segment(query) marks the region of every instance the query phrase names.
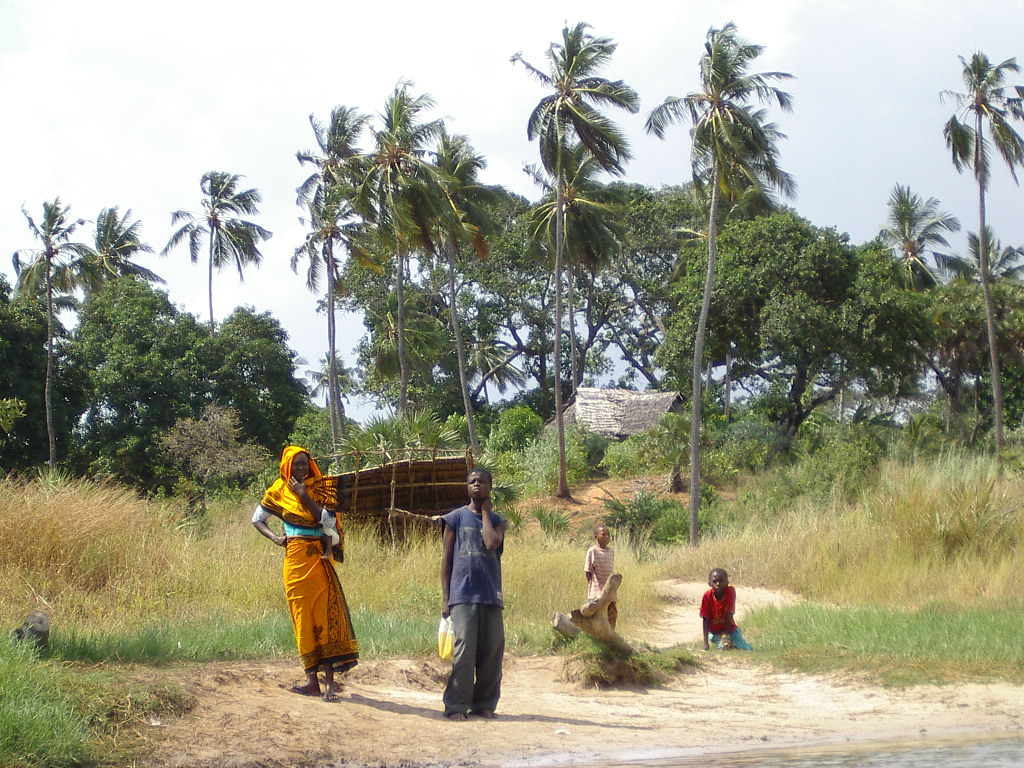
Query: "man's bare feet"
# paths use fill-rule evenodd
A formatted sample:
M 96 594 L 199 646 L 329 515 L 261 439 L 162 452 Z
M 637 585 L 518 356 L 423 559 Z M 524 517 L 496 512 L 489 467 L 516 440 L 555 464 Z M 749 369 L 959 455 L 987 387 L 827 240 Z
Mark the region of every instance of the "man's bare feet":
M 466 714 L 462 712 L 445 712 L 445 718 L 455 721 L 465 721 L 468 719 Z
M 487 719 L 494 719 L 497 717 L 496 713 L 492 710 L 486 709 L 481 710 L 475 710 L 471 713 L 475 714 Z

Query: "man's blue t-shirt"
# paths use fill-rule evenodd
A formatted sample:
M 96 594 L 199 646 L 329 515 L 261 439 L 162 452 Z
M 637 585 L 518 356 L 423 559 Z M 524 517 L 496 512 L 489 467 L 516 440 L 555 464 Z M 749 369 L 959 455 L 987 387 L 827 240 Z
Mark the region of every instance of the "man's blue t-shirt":
M 442 517 L 444 525 L 451 527 L 455 535 L 452 569 L 449 591 L 449 604 L 477 604 L 503 606 L 500 559 L 503 544 L 496 550 L 487 550 L 482 539 L 482 519 L 467 505 L 452 511 Z M 499 515 L 492 512 L 490 516 L 493 526 L 497 527 L 506 521 Z

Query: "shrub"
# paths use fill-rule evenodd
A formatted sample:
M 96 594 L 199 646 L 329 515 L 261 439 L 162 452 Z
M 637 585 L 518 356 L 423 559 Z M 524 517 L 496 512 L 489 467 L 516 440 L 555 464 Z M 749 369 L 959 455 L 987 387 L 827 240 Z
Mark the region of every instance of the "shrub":
M 636 494 L 631 502 L 626 503 L 614 498 L 605 499 L 604 506 L 610 511 L 602 518 L 602 522 L 635 540 L 648 539 L 654 543 L 665 544 L 683 543 L 689 540 L 689 511 L 679 500 L 660 496 L 648 491 L 641 491 Z M 709 494 L 706 502 L 703 498 L 701 507 L 703 511 L 710 506 L 714 491 L 709 488 Z
M 559 459 L 558 455 L 557 436 L 553 430 L 543 432 L 539 438 L 528 445 L 522 453 L 521 478 L 525 495 L 529 496 L 553 494 L 557 488 Z M 571 484 L 577 484 L 590 477 L 590 469 L 583 443 L 584 434 L 575 428 L 566 431 L 567 480 Z
M 561 536 L 567 533 L 569 529 L 569 517 L 568 513 L 552 510 L 539 506 L 533 508 L 530 513 L 539 523 L 541 529 L 546 535 L 553 536 Z
M 651 469 L 648 455 L 647 438 L 642 435 L 632 435 L 624 441 L 610 444 L 606 448 L 601 464 L 611 477 L 620 478 L 629 478 L 647 474 Z
M 519 405 L 508 409 L 501 413 L 497 421 L 492 428 L 487 440 L 486 446 L 489 451 L 496 452 L 504 452 L 522 450 L 539 435 L 544 426 L 543 419 L 527 406 Z

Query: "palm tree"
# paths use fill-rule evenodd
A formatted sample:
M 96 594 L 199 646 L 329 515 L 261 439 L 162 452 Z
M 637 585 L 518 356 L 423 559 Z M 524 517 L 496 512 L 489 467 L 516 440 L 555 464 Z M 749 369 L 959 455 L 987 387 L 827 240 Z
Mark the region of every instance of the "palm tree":
M 435 105 L 430 95 L 413 96 L 409 91 L 409 83 L 400 83 L 386 100 L 380 129 L 371 129 L 373 148 L 359 159 L 360 173 L 355 199 L 357 210 L 372 224 L 379 239 L 393 250 L 396 257 L 397 345 L 400 384 L 399 414 L 408 415 L 409 370 L 406 357 L 404 289 L 409 255 L 416 250 L 436 252 L 430 230 L 442 210 L 443 195 L 439 187 L 436 170 L 429 161 L 428 150 L 444 125 L 440 120 L 424 121 L 423 115 Z
M 325 309 L 328 320 L 328 402 L 331 424 L 333 449 L 337 450 L 340 439 L 344 439 L 346 432 L 344 408 L 338 381 L 336 330 L 336 292 L 340 279 L 340 265 L 335 255 L 335 247 L 340 244 L 359 257 L 360 262 L 372 268 L 375 264 L 354 242 L 363 229 L 363 223 L 356 215 L 343 187 L 335 185 L 309 199 L 308 204 L 309 219 L 299 219 L 310 228 L 303 244 L 295 250 L 291 260 L 292 271 L 297 271 L 299 260 L 308 256 L 306 283 L 310 291 L 318 292 L 322 277 L 326 283 Z
M 960 223 L 955 216 L 939 210 L 939 201 L 934 198 L 925 200 L 905 186 L 897 185 L 892 190 L 888 204 L 889 211 L 888 222 L 881 230 L 879 236 L 889 248 L 897 262 L 904 268 L 906 287 L 917 289 L 934 287 L 937 283 L 935 274 L 926 259 L 930 247 L 938 246 L 950 247 L 944 233 L 960 231 Z M 943 258 L 942 254 L 930 251 L 937 260 Z
M 296 152 L 296 157 L 301 165 L 313 165 L 316 169 L 298 188 L 298 201 L 301 206 L 331 186 L 352 182 L 360 153 L 356 143 L 369 122 L 369 116 L 358 113 L 354 108 L 339 106 L 332 110 L 328 125 L 324 126 L 310 114 L 309 119 L 318 147 L 319 155 L 310 150 Z
M 752 109 L 751 100 L 755 99 L 764 104 L 775 103 L 784 110 L 791 110 L 791 96 L 770 83 L 793 77 L 782 72 L 750 73 L 750 67 L 764 49 L 739 37 L 735 25 L 730 22 L 721 28 L 709 30 L 700 64 L 701 89 L 684 97 L 669 97 L 649 114 L 645 126 L 647 131 L 663 139 L 668 125 L 689 119 L 693 126 L 691 133 L 691 162 L 695 186 L 705 185 L 710 188 L 708 207 L 708 262 L 702 303 L 695 336 L 692 378 L 692 412 L 690 442 L 690 543 L 695 546 L 699 542 L 698 519 L 700 496 L 699 490 L 701 399 L 704 343 L 715 270 L 720 199 L 738 189 L 775 189 L 785 195 L 791 195 L 795 189 L 792 179 L 778 167 L 777 141 L 783 136 L 774 125 L 765 122 L 765 111 Z
M 140 239 L 141 222 L 131 221 L 132 213 L 130 208 L 121 216 L 118 206 L 102 209 L 96 221 L 93 247 L 86 256 L 84 276 L 90 289 L 95 289 L 108 279 L 124 276 L 135 276 L 147 282 L 163 284 L 164 280 L 155 273 L 132 260 L 140 254 L 153 252 L 153 248 Z
M 270 238 L 272 233 L 258 225 L 238 217 L 256 215 L 262 198 L 257 189 L 238 190 L 241 175 L 212 171 L 202 175 L 200 184 L 203 196 L 202 211 L 198 216 L 186 210 L 172 212 L 172 225 L 182 224 L 171 236 L 161 255 L 165 255 L 187 237 L 192 264 L 197 263 L 203 238 L 208 239 L 208 291 L 211 334 L 215 330 L 212 283 L 214 269 L 220 270 L 232 263 L 237 267 L 240 281 L 244 281 L 244 267 L 252 264 L 259 265 L 262 259 L 258 244 Z
M 31 301 L 45 296 L 47 319 L 46 353 L 47 357 L 44 391 L 44 404 L 49 448 L 48 465 L 55 470 L 57 458 L 52 396 L 54 369 L 54 339 L 56 331 L 56 310 L 58 305 L 68 305 L 71 293 L 83 283 L 84 262 L 91 250 L 86 244 L 70 241 L 73 234 L 84 221 L 70 219 L 70 208 L 62 204 L 58 196 L 52 203 L 43 202 L 43 214 L 38 224 L 26 210 L 22 210 L 33 236 L 41 243 L 41 248 L 14 252 L 13 263 L 17 279 L 14 295 L 20 299 Z
M 562 29 L 562 43 L 552 43 L 547 50 L 548 72 L 541 71 L 525 61 L 519 52 L 510 59 L 521 64 L 551 93 L 541 100 L 530 115 L 527 130 L 529 140 L 537 139 L 542 166 L 555 178 L 556 225 L 555 242 L 555 321 L 553 363 L 556 423 L 559 459 L 558 498 L 569 498 L 561 381 L 562 281 L 565 234 L 564 184 L 566 179 L 566 159 L 575 143 L 585 146 L 604 170 L 614 174 L 621 174 L 630 155 L 627 139 L 619 128 L 600 111 L 602 107 L 616 107 L 635 114 L 639 108 L 639 98 L 636 92 L 622 81 L 613 81 L 597 76 L 608 64 L 617 46 L 610 38 L 590 35 L 588 23 L 578 23 L 575 27 Z
M 441 246 L 447 258 L 450 323 L 456 344 L 461 389 L 471 448 L 477 457 L 481 452 L 476 427 L 470 390 L 466 347 L 458 310 L 457 267 L 465 245 L 470 245 L 477 256 L 484 257 L 489 251 L 485 236 L 496 231 L 496 225 L 486 204 L 496 202 L 504 193 L 503 189 L 482 184 L 478 176 L 486 166 L 486 159 L 474 150 L 465 136 L 450 134 L 443 129 L 439 134 L 435 158 L 441 188 L 449 215 L 442 220 Z
M 340 265 L 335 255 L 335 245 L 342 244 L 363 263 L 371 268 L 376 265 L 354 241 L 364 228 L 351 203 L 354 192 L 353 178 L 359 153 L 357 143 L 369 118 L 350 108 L 340 106 L 332 110 L 328 126 L 323 126 L 311 114 L 309 118 L 320 154 L 309 151 L 296 152 L 296 156 L 301 165 L 313 165 L 316 170 L 298 188 L 298 204 L 306 207 L 309 212 L 309 221 L 299 219 L 311 228 L 303 245 L 296 249 L 291 264 L 294 271 L 302 254 L 308 256 L 307 285 L 311 291 L 318 291 L 321 273 L 327 273 L 327 290 L 326 301 L 328 344 L 327 367 L 328 405 L 334 451 L 346 434 L 347 428 L 339 381 L 337 348 L 336 289 L 340 279 Z
M 984 262 L 988 264 L 989 277 L 992 282 L 1009 281 L 1024 289 L 1024 248 L 1018 247 L 1004 246 L 994 237 L 991 226 L 986 234 L 985 241 L 988 248 L 988 255 Z M 939 263 L 940 269 L 951 278 L 967 283 L 981 284 L 981 238 L 975 233 L 968 233 L 968 241 L 969 259 L 955 254 L 942 257 Z
M 570 345 L 571 379 L 573 394 L 582 381 L 585 351 L 581 355 L 577 342 L 574 301 L 577 269 L 583 268 L 592 281 L 599 270 L 620 246 L 625 235 L 622 213 L 625 196 L 624 191 L 603 184 L 597 179 L 602 169 L 583 144 L 576 144 L 565 156 L 565 175 L 563 202 L 565 242 L 563 259 L 567 264 L 567 289 Z M 555 180 L 531 165 L 524 169 L 545 192 L 545 197 L 531 212 L 529 224 L 530 240 L 534 247 L 554 245 L 557 226 L 557 204 L 555 198 Z M 589 313 L 589 305 L 583 310 Z
M 997 455 L 1001 456 L 1004 446 L 1003 397 L 996 341 L 995 314 L 991 290 L 991 275 L 988 264 L 986 205 L 985 197 L 990 177 L 990 149 L 993 145 L 1008 167 L 1015 183 L 1017 179 L 1015 167 L 1024 164 L 1024 140 L 1011 125 L 1011 121 L 1024 119 L 1024 86 L 1006 86 L 1007 75 L 1021 70 L 1013 57 L 995 66 L 984 53 L 975 52 L 970 60 L 960 57 L 965 93 L 945 91 L 941 95 L 953 101 L 957 109 L 944 127 L 944 136 L 951 153 L 954 166 L 961 174 L 966 167 L 972 169 L 978 186 L 980 274 L 985 304 L 992 386 Z M 984 136 L 986 124 L 992 139 Z

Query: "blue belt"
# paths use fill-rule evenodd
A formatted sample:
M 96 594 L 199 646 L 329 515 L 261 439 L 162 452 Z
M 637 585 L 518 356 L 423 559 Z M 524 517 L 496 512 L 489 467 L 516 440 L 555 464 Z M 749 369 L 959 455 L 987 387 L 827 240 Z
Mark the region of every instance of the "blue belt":
M 284 529 L 286 537 L 310 537 L 319 538 L 322 534 L 322 530 L 320 526 L 312 527 L 298 526 L 284 521 Z

